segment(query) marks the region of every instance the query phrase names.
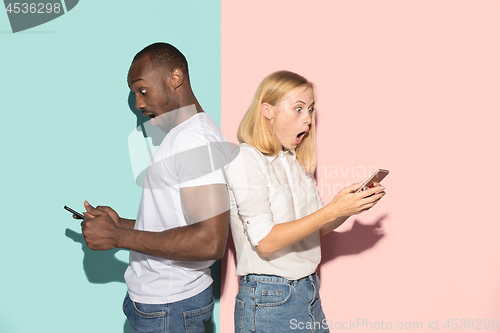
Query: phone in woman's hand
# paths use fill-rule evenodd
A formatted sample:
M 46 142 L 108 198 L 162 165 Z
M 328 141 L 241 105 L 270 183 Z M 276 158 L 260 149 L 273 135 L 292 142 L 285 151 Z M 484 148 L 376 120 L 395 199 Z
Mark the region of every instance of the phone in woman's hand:
M 354 192 L 357 193 L 366 189 L 373 187 L 374 183 L 379 183 L 389 174 L 389 170 L 382 169 L 378 169 L 359 189 Z

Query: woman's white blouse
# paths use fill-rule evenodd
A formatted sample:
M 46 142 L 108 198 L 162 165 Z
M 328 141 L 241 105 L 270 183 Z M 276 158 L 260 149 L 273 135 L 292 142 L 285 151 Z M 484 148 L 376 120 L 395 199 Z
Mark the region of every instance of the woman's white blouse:
M 314 273 L 321 259 L 319 231 L 296 243 L 265 258 L 260 256 L 255 248 L 258 244 L 271 230 L 275 224 L 287 222 L 302 218 L 320 209 L 323 205 L 317 189 L 314 177 L 307 175 L 296 159 L 295 151 L 281 152 L 276 156 L 272 157 L 266 156 L 253 147 L 246 144 L 241 144 L 238 150 L 234 151 L 237 155 L 227 168 L 228 181 L 230 186 L 231 214 L 231 229 L 236 252 L 237 264 L 236 275 L 258 274 L 277 275 L 291 280 L 295 280 Z

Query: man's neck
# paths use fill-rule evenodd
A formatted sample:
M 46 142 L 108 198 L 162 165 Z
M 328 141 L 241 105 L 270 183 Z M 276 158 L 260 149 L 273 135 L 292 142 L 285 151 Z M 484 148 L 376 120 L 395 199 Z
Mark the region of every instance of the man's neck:
M 180 108 L 176 110 L 170 111 L 173 112 L 177 112 L 174 124 L 174 128 L 175 127 L 182 123 L 186 121 L 197 113 L 204 112 L 200 107 L 199 111 L 195 103 L 190 105 L 186 106 Z

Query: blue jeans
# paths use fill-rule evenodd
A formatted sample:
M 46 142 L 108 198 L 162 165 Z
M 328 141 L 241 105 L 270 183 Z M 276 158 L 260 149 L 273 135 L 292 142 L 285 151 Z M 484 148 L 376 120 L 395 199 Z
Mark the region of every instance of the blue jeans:
M 199 332 L 205 332 L 204 325 L 210 318 L 214 305 L 214 299 L 212 293 L 212 287 L 210 286 L 202 292 L 190 298 L 176 302 L 164 304 L 144 304 L 131 301 L 127 293 L 123 305 L 123 310 L 129 321 L 131 333 L 147 332 L 150 333 L 156 333 Z
M 315 273 L 299 280 L 288 280 L 278 276 L 250 274 L 242 277 L 240 281 L 239 290 L 235 303 L 235 332 L 279 333 L 284 332 L 330 332 L 321 305 L 319 294 L 319 279 Z

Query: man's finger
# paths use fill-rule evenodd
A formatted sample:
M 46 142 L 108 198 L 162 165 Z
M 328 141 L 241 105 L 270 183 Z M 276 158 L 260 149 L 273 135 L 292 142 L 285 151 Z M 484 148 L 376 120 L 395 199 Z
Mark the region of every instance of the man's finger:
M 97 206 L 96 209 L 99 210 L 104 211 L 109 213 L 113 210 L 110 207 L 106 206 Z
M 96 217 L 94 215 L 87 212 L 84 212 L 83 214 L 87 219 L 92 218 Z
M 85 207 L 88 213 L 89 213 L 94 216 L 91 217 L 99 216 L 103 214 L 104 212 L 97 209 L 92 206 L 87 202 L 89 201 L 85 201 L 84 204 Z M 85 216 L 85 213 L 84 214 Z

